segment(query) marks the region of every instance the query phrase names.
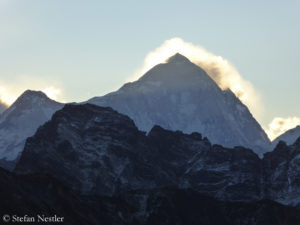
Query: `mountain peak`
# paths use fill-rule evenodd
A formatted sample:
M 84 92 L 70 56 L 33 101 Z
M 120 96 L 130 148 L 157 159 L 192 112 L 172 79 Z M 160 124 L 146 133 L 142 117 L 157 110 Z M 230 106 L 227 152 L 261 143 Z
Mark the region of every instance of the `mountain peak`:
M 52 101 L 45 93 L 41 91 L 27 90 L 24 92 L 23 92 L 13 104 L 13 105 L 17 104 L 30 103 L 36 103 L 38 101 L 43 100 L 41 101 L 47 100 Z
M 19 157 L 23 150 L 26 139 L 34 134 L 36 130 L 39 126 L 43 124 L 50 119 L 54 112 L 63 107 L 63 104 L 57 102 L 48 98 L 47 95 L 40 91 L 27 90 L 8 108 L 1 114 L 0 121 L 0 165 L 9 170 L 13 169 Z
M 262 154 L 270 143 L 265 133 L 249 111 L 231 91 L 224 92 L 208 74 L 200 67 L 193 63 L 183 55 L 177 53 L 171 57 L 164 63 L 159 64 L 152 68 L 136 81 L 125 85 L 116 92 L 102 97 L 92 99 L 87 102 L 102 106 L 109 106 L 126 115 L 132 118 L 139 129 L 148 132 L 156 125 L 173 131 L 180 130 L 186 133 L 198 132 L 204 134 L 214 144 L 220 144 L 227 147 L 242 146 L 254 149 L 256 153 Z M 224 129 L 228 131 L 224 135 Z
M 55 108 L 55 109 L 59 108 L 63 106 L 63 104 L 55 101 L 49 98 L 46 94 L 41 91 L 26 90 L 26 91 L 22 93 L 12 105 L 3 112 L 0 121 L 0 123 L 7 119 L 11 113 L 18 111 L 17 115 L 18 114 L 22 111 L 27 110 L 29 113 L 33 108 L 37 109 L 48 108 Z M 52 115 L 53 111 L 52 113 L 49 113 Z
M 29 89 L 22 93 L 20 97 L 28 96 L 29 98 L 29 96 L 32 97 L 37 97 L 48 98 L 46 94 L 44 92 L 40 91 L 30 90 Z
M 180 54 L 181 53 L 176 53 L 176 54 L 170 57 L 165 61 L 168 63 L 183 63 L 190 62 L 190 60 L 186 57 Z
M 285 141 L 288 145 L 292 145 L 300 136 L 300 125 L 297 125 L 297 126 L 287 131 L 279 136 L 274 140 L 273 140 L 272 144 L 273 148 L 281 139 L 281 141 Z

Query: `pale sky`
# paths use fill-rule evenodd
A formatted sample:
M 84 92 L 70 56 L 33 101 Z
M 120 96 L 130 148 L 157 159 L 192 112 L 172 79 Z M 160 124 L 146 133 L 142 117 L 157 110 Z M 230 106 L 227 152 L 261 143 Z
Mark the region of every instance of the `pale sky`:
M 300 0 L 232 1 L 132 1 L 46 0 L 0 0 L 0 95 L 8 101 L 12 101 L 26 89 L 41 89 L 61 101 L 80 101 L 105 94 L 118 88 L 136 74 L 143 65 L 146 55 L 160 46 L 167 40 L 178 37 L 189 43 L 205 48 L 209 52 L 228 60 L 245 80 L 250 82 L 259 95 L 262 103 L 263 112 L 257 119 L 266 129 L 274 118 L 273 129 L 279 129 L 278 117 L 288 127 L 300 122 L 299 90 L 300 80 L 299 62 L 300 56 L 300 12 Z

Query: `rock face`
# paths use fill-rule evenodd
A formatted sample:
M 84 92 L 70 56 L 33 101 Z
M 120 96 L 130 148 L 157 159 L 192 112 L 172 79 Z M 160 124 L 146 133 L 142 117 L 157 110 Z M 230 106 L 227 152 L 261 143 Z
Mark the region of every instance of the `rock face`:
M 14 215 L 21 217 L 26 215 L 29 217 L 34 217 L 36 223 L 29 223 L 32 224 L 43 224 L 37 222 L 37 215 L 44 215 L 47 217 L 53 217 L 55 214 L 58 217 L 64 217 L 63 223 L 57 223 L 60 224 L 72 225 L 93 224 L 113 224 L 111 225 L 125 224 L 120 217 L 115 213 L 121 201 L 115 201 L 114 198 L 109 199 L 98 197 L 84 197 L 73 192 L 56 180 L 46 175 L 40 174 L 20 176 L 10 173 L 0 168 L 0 199 L 1 197 L 0 211 L 1 215 L 9 215 L 12 221 Z M 126 214 L 126 207 L 122 208 L 124 214 Z M 13 224 L 17 222 L 8 223 L 5 224 Z
M 132 118 L 139 129 L 148 132 L 151 130 L 154 125 L 158 125 L 166 129 L 175 131 L 180 130 L 186 133 L 198 132 L 206 135 L 213 144 L 220 144 L 227 147 L 244 146 L 252 149 L 260 156 L 269 149 L 269 140 L 262 128 L 253 117 L 246 106 L 229 90 L 222 91 L 218 86 L 207 74 L 204 70 L 192 63 L 185 57 L 177 53 L 165 63 L 157 65 L 149 71 L 138 80 L 134 82 L 126 84 L 117 91 L 101 97 L 92 98 L 87 102 L 101 106 L 109 106 L 115 109 L 119 112 L 127 115 Z
M 200 134 L 195 133 L 188 135 L 178 132 L 171 132 L 156 126 L 147 135 L 137 129 L 133 122 L 129 117 L 120 114 L 110 108 L 104 108 L 88 104 L 86 105 L 68 105 L 54 114 L 51 121 L 39 128 L 34 137 L 28 139 L 22 156 L 16 168 L 17 173 L 33 173 L 38 172 L 50 174 L 60 180 L 68 186 L 84 194 L 104 194 L 109 195 L 130 190 L 150 188 L 156 188 L 161 186 L 176 187 L 180 184 L 186 188 L 199 186 L 201 193 L 220 197 L 220 199 L 228 199 L 221 190 L 231 187 L 234 196 L 235 186 L 250 184 L 249 190 L 255 194 L 249 194 L 249 199 L 258 199 L 260 193 L 255 191 L 259 188 L 259 177 L 257 171 L 260 167 L 260 160 L 252 151 L 244 149 L 229 150 L 218 146 L 212 146 L 207 139 L 203 140 Z M 239 163 L 244 160 L 244 164 Z
M 55 113 L 50 122 L 39 128 L 34 137 L 28 139 L 21 158 L 16 168 L 17 173 L 31 173 L 40 172 L 50 174 L 56 177 L 60 174 L 58 179 L 62 179 L 65 184 L 84 194 L 104 194 L 111 195 L 126 190 L 149 188 L 168 185 L 169 186 L 176 185 L 178 173 L 182 173 L 182 170 L 185 166 L 185 160 L 180 159 L 177 152 L 172 153 L 170 149 L 166 149 L 167 153 L 162 153 L 154 147 L 149 138 L 142 132 L 137 129 L 132 120 L 128 117 L 120 114 L 110 108 L 104 108 L 89 104 L 85 105 L 67 105 L 61 110 Z M 166 165 L 162 157 L 170 152 L 174 162 L 170 162 Z M 179 136 L 187 137 L 188 141 L 194 137 L 185 136 L 181 134 Z M 163 167 L 171 171 L 168 174 Z M 195 152 L 195 146 L 190 150 Z M 181 167 L 176 164 L 184 163 Z M 189 155 L 188 150 L 185 159 Z M 196 135 L 197 141 L 200 137 Z
M 278 137 L 274 140 L 272 142 L 272 146 L 274 147 L 280 142 L 278 141 L 283 141 L 289 145 L 292 145 L 300 136 L 300 126 L 296 126 L 296 127 L 287 131 L 283 134 Z
M 290 204 L 295 205 L 300 203 L 300 138 L 298 138 L 296 142 L 292 145 L 288 146 L 282 141 L 278 144 L 274 151 L 270 153 L 266 153 L 263 160 L 264 170 L 264 180 L 266 184 L 265 191 L 266 198 L 272 199 L 278 202 L 285 204 Z
M 84 224 L 97 225 L 101 224 L 106 225 L 155 225 L 159 224 L 174 225 L 191 225 L 195 224 L 204 225 L 238 225 L 242 224 L 253 225 L 261 224 L 266 225 L 291 225 L 300 224 L 299 210 L 294 207 L 286 206 L 267 200 L 248 203 L 236 202 L 225 202 L 219 201 L 213 198 L 204 196 L 195 191 L 188 189 L 166 189 L 142 190 L 132 191 L 111 197 L 103 196 L 83 196 L 71 190 L 55 179 L 47 175 L 39 174 L 17 175 L 10 173 L 0 169 L 0 213 L 12 216 L 15 215 L 22 216 L 27 215 L 36 219 L 36 215 L 43 215 L 50 217 L 56 215 L 64 218 L 63 224 L 70 225 L 80 225 Z
M 52 114 L 57 110 L 62 108 L 63 105 L 48 98 L 44 93 L 36 91 L 32 91 L 28 90 L 23 93 L 10 107 L 1 114 L 0 119 L 0 166 L 9 170 L 12 170 L 19 158 L 24 146 L 26 139 L 34 134 L 37 128 L 51 118 Z
M 199 133 L 186 134 L 166 130 L 158 126 L 153 127 L 147 136 L 144 132 L 139 131 L 130 118 L 115 111 L 110 108 L 100 107 L 89 104 L 83 105 L 66 105 L 63 109 L 56 112 L 50 121 L 38 129 L 35 135 L 27 140 L 23 153 L 14 171 L 19 174 L 26 174 L 41 173 L 51 175 L 76 192 L 87 195 L 106 195 L 111 196 L 141 189 L 155 189 L 165 187 L 180 189 L 193 189 L 198 193 L 216 198 L 223 201 L 255 201 L 267 198 L 287 204 L 298 204 L 300 200 L 299 185 L 300 167 L 299 162 L 300 140 L 290 147 L 280 143 L 274 151 L 266 154 L 262 160 L 252 151 L 241 147 L 228 149 L 218 145 L 211 145 L 207 138 L 203 138 Z

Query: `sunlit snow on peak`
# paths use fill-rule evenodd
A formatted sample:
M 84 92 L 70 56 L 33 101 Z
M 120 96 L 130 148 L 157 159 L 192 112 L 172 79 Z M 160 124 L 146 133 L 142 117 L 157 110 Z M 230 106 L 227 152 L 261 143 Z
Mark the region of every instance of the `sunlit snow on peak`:
M 147 54 L 145 58 L 143 66 L 137 72 L 134 77 L 133 77 L 127 81 L 132 81 L 136 80 L 157 64 L 166 63 L 166 60 L 178 53 L 188 58 L 192 62 L 196 64 L 206 71 L 222 89 L 224 90 L 229 88 L 250 110 L 258 120 L 262 117 L 263 107 L 258 91 L 254 89 L 253 85 L 248 81 L 244 79 L 229 61 L 220 56 L 215 55 L 209 52 L 202 47 L 185 41 L 180 38 L 173 38 L 166 41 L 159 47 Z

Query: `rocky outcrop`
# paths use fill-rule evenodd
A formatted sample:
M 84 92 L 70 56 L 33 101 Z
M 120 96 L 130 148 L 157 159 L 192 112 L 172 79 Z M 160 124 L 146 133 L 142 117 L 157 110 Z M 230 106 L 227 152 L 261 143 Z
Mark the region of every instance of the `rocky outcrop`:
M 17 166 L 15 171 L 19 173 L 33 173 L 38 172 L 50 174 L 56 177 L 68 186 L 81 193 L 88 194 L 104 194 L 111 195 L 122 190 L 128 190 L 144 188 L 153 188 L 168 183 L 175 183 L 162 168 L 156 167 L 151 159 L 156 152 L 152 152 L 152 148 L 145 134 L 137 129 L 132 120 L 128 117 L 120 114 L 110 108 L 103 108 L 88 104 L 86 105 L 68 105 L 62 110 L 55 113 L 50 122 L 48 122 L 37 131 L 36 135 L 28 139 L 22 156 Z
M 49 174 L 59 180 L 68 187 L 79 193 L 89 195 L 106 195 L 111 196 L 133 190 L 158 188 L 165 187 L 183 189 L 192 189 L 203 195 L 214 197 L 223 201 L 257 201 L 261 199 L 271 199 L 287 204 L 299 204 L 299 185 L 300 167 L 298 161 L 300 150 L 299 141 L 290 147 L 280 143 L 274 151 L 265 155 L 264 159 L 260 159 L 252 150 L 239 147 L 228 149 L 218 145 L 213 145 L 204 137 L 197 133 L 188 135 L 179 131 L 175 132 L 166 130 L 158 126 L 154 126 L 152 130 L 147 134 L 138 130 L 130 118 L 108 108 L 87 104 L 85 105 L 67 105 L 61 110 L 55 113 L 51 120 L 37 130 L 35 135 L 27 140 L 24 151 L 15 171 L 20 174 L 27 174 L 38 173 Z
M 29 224 L 37 224 L 37 215 L 42 215 L 50 218 L 55 216 L 63 220 L 62 224 L 71 225 L 80 225 L 84 224 L 97 225 L 155 225 L 159 224 L 172 225 L 191 225 L 195 224 L 204 225 L 239 225 L 243 224 L 252 225 L 291 225 L 300 224 L 299 210 L 294 207 L 286 206 L 267 200 L 251 202 L 223 202 L 211 197 L 204 196 L 193 190 L 187 189 L 162 188 L 149 190 L 138 190 L 127 192 L 109 197 L 107 196 L 83 196 L 65 186 L 54 178 L 44 174 L 37 174 L 17 175 L 0 169 L 0 200 L 1 198 L 0 211 L 1 215 L 10 215 L 11 223 L 4 224 L 15 224 L 12 220 L 14 216 L 32 218 L 36 221 Z
M 280 202 L 284 204 L 299 204 L 300 200 L 300 138 L 298 138 L 296 142 L 292 145 L 288 146 L 286 143 L 281 141 L 277 146 L 273 152 L 265 154 L 263 161 L 264 171 L 265 193 L 265 197 Z

